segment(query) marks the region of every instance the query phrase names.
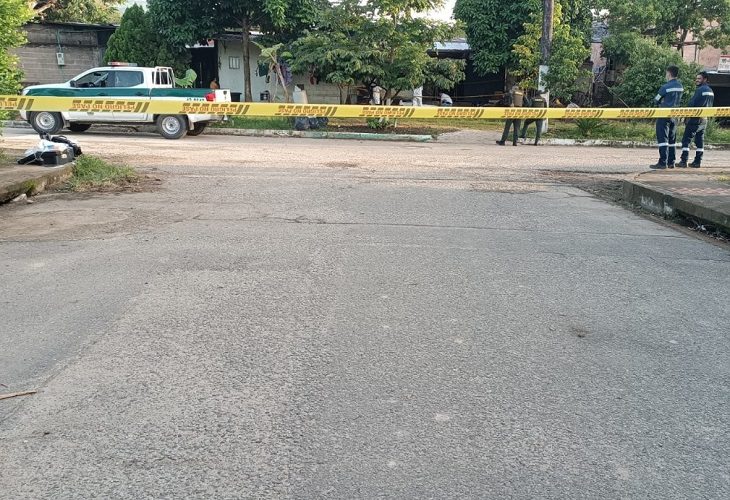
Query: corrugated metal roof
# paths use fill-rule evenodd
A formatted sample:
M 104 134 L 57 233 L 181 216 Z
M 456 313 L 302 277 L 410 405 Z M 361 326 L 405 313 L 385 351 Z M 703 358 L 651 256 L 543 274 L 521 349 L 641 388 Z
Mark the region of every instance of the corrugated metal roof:
M 434 47 L 434 50 L 441 52 L 466 52 L 470 51 L 470 47 L 465 38 L 458 38 L 453 40 L 445 42 L 437 42 Z

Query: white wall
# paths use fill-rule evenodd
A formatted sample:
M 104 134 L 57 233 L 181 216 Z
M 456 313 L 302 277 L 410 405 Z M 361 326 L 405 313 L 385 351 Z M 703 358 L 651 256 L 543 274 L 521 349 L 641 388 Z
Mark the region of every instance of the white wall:
M 240 43 L 235 41 L 222 41 L 217 41 L 218 48 L 219 82 L 221 88 L 229 89 L 233 92 L 239 92 L 244 93 L 244 77 L 242 48 Z M 293 84 L 301 84 L 307 92 L 309 103 L 339 104 L 339 88 L 335 85 L 325 83 L 311 84 L 307 75 L 293 75 L 293 82 L 289 87 L 289 93 L 293 91 Z M 251 68 L 251 74 L 252 96 L 254 101 L 259 101 L 260 93 L 269 90 L 273 96 L 275 76 L 271 74 L 270 83 L 266 83 L 266 76 L 258 76 L 258 60 L 260 56 L 260 49 L 253 44 L 250 50 L 251 58 L 250 64 Z M 230 69 L 230 57 L 237 57 L 241 66 L 239 69 Z M 279 87 L 279 100 L 283 100 L 283 93 Z

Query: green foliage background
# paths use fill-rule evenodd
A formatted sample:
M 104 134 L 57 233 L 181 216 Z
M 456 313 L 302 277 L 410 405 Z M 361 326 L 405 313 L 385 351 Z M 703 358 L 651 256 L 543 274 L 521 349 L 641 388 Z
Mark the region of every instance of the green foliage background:
M 20 89 L 20 84 L 22 77 L 22 73 L 18 68 L 17 57 L 9 53 L 9 49 L 22 45 L 26 39 L 22 27 L 34 15 L 29 8 L 26 0 L 0 0 L 0 93 L 9 94 L 17 93 Z
M 427 53 L 433 49 L 435 42 L 448 40 L 457 34 L 458 28 L 449 24 L 426 19 L 413 15 L 433 8 L 438 3 L 430 0 L 370 0 L 363 2 L 355 0 L 345 0 L 339 4 L 324 8 L 315 28 L 308 31 L 292 45 L 292 71 L 313 74 L 326 81 L 341 86 L 341 101 L 344 97 L 342 90 L 359 82 L 367 84 L 375 82 L 386 91 L 386 99 L 397 97 L 400 92 L 429 83 L 447 91 L 464 78 L 465 60 L 435 59 Z
M 569 23 L 564 20 L 564 15 L 560 4 L 556 4 L 553 42 L 546 83 L 552 96 L 568 102 L 575 92 L 587 87 L 586 82 L 591 72 L 581 69 L 583 62 L 591 55 L 583 33 L 575 33 Z M 538 88 L 538 70 L 540 62 L 540 53 L 539 46 L 542 33 L 542 17 L 540 13 L 532 13 L 530 22 L 524 25 L 525 33 L 516 40 L 512 51 L 517 61 L 516 66 L 510 73 L 515 77 L 522 88 L 534 90 Z
M 184 45 L 173 45 L 156 29 L 151 17 L 141 6 L 133 5 L 126 10 L 123 16 L 119 27 L 109 40 L 107 50 L 104 57 L 104 62 L 117 61 L 136 63 L 143 67 L 166 66 L 173 67 L 177 75 L 183 75 L 191 59 Z
M 649 107 L 654 105 L 654 99 L 658 90 L 665 82 L 665 68 L 670 65 L 677 65 L 680 69 L 680 78 L 685 89 L 684 100 L 685 103 L 694 91 L 694 80 L 696 75 L 702 68 L 695 64 L 687 64 L 676 50 L 663 46 L 658 45 L 655 41 L 637 36 L 627 50 L 627 60 L 628 66 L 622 75 L 619 83 L 614 90 L 615 94 L 620 100 L 619 104 L 624 104 L 628 106 Z
M 96 24 L 118 23 L 120 19 L 120 12 L 117 8 L 126 1 L 124 0 L 59 0 L 56 5 L 42 14 L 43 18 L 50 21 L 73 22 L 82 22 Z

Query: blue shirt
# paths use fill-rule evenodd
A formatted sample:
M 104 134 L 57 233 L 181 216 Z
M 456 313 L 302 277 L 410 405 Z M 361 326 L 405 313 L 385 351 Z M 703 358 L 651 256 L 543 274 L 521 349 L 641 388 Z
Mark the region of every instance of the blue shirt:
M 682 84 L 676 79 L 672 79 L 663 85 L 655 98 L 655 102 L 661 107 L 670 108 L 679 106 L 684 90 Z
M 714 103 L 714 93 L 709 85 L 705 83 L 697 88 L 693 96 L 687 105 L 690 107 L 712 107 Z

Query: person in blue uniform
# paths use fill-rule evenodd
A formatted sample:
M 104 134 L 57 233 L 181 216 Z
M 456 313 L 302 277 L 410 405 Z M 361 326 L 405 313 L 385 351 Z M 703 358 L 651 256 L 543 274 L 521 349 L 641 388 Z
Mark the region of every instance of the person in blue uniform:
M 659 151 L 659 159 L 658 163 L 650 166 L 651 169 L 659 169 L 674 168 L 676 156 L 676 138 L 677 122 L 676 118 L 659 118 L 656 123 L 656 132 Z M 669 66 L 666 71 L 666 77 L 667 81 L 660 89 L 654 100 L 659 107 L 666 108 L 678 107 L 681 101 L 684 89 L 678 78 L 680 69 L 676 66 Z
M 680 168 L 692 167 L 693 168 L 700 168 L 704 152 L 704 136 L 708 121 L 706 118 L 691 118 L 686 121 L 685 129 L 682 140 L 682 152 L 680 161 L 676 166 Z M 693 96 L 689 102 L 687 107 L 712 107 L 714 103 L 714 93 L 709 84 L 709 77 L 708 73 L 703 71 L 698 74 L 695 80 L 696 90 Z M 690 145 L 694 139 L 696 147 L 695 157 L 692 163 L 688 165 Z

